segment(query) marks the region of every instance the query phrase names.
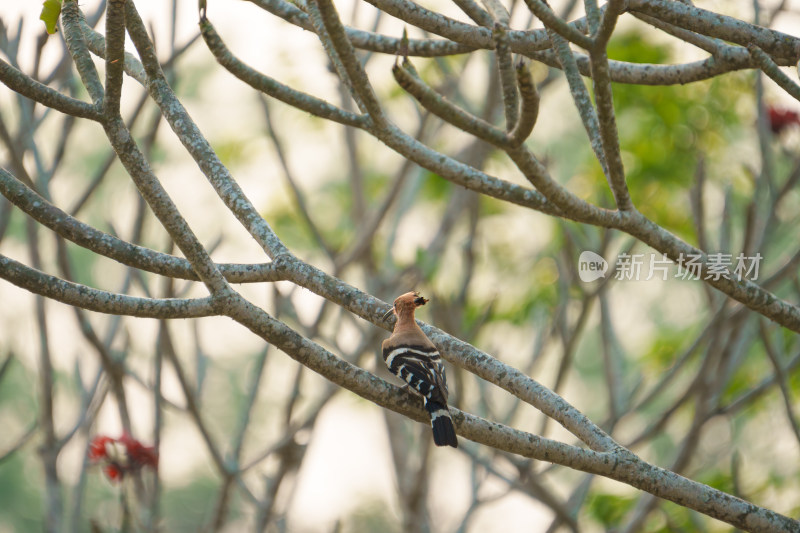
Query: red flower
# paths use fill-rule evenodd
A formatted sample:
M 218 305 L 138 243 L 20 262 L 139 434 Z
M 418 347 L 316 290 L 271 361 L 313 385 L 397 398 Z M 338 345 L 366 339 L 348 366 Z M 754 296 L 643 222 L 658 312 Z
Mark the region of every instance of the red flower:
M 154 447 L 145 446 L 131 436 L 126 432 L 124 432 L 118 441 L 126 447 L 128 457 L 132 466 L 139 468 L 143 466 L 149 466 L 156 469 L 158 465 L 158 455 Z
M 127 474 L 137 471 L 146 466 L 156 469 L 158 465 L 158 455 L 154 447 L 145 446 L 126 432 L 117 439 L 101 435 L 95 436 L 89 444 L 88 457 L 92 462 L 104 462 L 103 471 L 112 482 L 118 482 Z
M 123 478 L 124 471 L 121 467 L 113 463 L 111 463 L 104 466 L 103 470 L 110 481 L 114 482 L 118 482 Z
M 103 458 L 107 457 L 106 445 L 114 440 L 106 436 L 96 436 L 91 442 L 89 446 L 88 456 L 91 461 L 98 461 Z
M 767 110 L 771 130 L 775 135 L 780 134 L 783 130 L 792 125 L 796 125 L 800 126 L 800 114 L 795 111 L 769 106 Z

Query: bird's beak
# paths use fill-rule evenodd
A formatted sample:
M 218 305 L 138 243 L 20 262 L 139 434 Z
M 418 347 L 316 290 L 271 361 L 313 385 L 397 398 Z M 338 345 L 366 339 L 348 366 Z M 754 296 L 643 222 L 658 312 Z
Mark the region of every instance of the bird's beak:
M 382 316 L 383 321 L 387 321 L 392 314 L 394 313 L 394 307 L 392 307 Z

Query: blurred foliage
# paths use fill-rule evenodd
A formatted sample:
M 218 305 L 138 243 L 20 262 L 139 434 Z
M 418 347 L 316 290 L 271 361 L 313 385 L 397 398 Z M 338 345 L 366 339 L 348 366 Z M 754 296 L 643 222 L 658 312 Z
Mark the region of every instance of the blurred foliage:
M 95 285 L 94 268 L 100 263 L 106 265 L 110 263 L 113 264 L 111 261 L 96 254 L 85 248 L 75 245 L 71 243 L 67 243 L 70 264 L 74 278 L 73 281 L 91 286 Z
M 750 129 L 755 115 L 741 117 L 739 102 L 744 99 L 750 108 L 754 108 L 751 73 L 736 73 L 682 86 L 648 86 L 614 83 L 613 96 L 617 117 L 617 125 L 628 186 L 635 205 L 646 215 L 683 238 L 696 242 L 690 214 L 687 192 L 694 179 L 700 157 L 715 159 L 725 155 L 729 144 L 742 133 L 742 125 Z M 609 59 L 639 63 L 670 64 L 673 55 L 668 45 L 652 43 L 642 32 L 630 31 L 613 37 L 608 48 Z M 592 153 L 586 150 L 587 161 L 582 171 L 589 174 L 595 186 L 594 200 L 610 205 L 612 201 L 604 176 Z
M 427 201 L 439 204 L 444 204 L 451 194 L 455 186 L 452 183 L 429 171 L 423 169 L 422 187 L 420 193 L 420 198 L 424 198 Z M 499 204 L 503 203 L 498 201 Z
M 225 138 L 213 144 L 213 148 L 223 165 L 229 168 L 233 168 L 246 162 L 248 158 L 248 146 L 247 141 L 240 138 Z
M 676 361 L 675 359 L 677 354 L 681 354 L 685 349 L 685 337 L 693 333 L 665 324 L 661 329 L 655 332 L 649 346 L 646 351 L 642 352 L 641 363 L 644 367 L 643 370 L 653 373 L 661 372 L 671 367 Z
M 37 377 L 36 372 L 17 360 L 12 360 L 9 365 L 0 383 L 0 414 L 12 413 L 17 420 L 28 422 L 36 418 L 38 406 L 38 399 L 36 395 L 37 387 Z M 3 364 L 6 358 L 3 357 Z
M 400 531 L 398 517 L 391 514 L 385 504 L 380 501 L 365 501 L 342 522 L 340 530 L 343 533 L 371 533 L 375 532 L 394 533 Z
M 177 533 L 191 533 L 203 530 L 213 512 L 218 490 L 218 481 L 212 477 L 192 477 L 191 483 L 177 487 L 170 487 L 165 490 L 162 497 L 163 520 L 166 527 L 163 529 Z M 228 511 L 235 516 L 235 505 Z
M 310 250 L 315 249 L 315 241 L 312 232 L 304 222 L 297 215 L 294 202 L 283 205 L 276 206 L 271 209 L 264 215 L 270 222 L 270 224 L 276 232 L 287 245 L 299 250 Z
M 586 509 L 587 514 L 599 523 L 608 528 L 619 525 L 628 512 L 632 510 L 636 500 L 634 497 L 598 492 L 593 492 L 588 499 Z
M 720 468 L 705 468 L 697 475 L 696 480 L 707 485 L 730 494 L 735 493 L 735 488 L 729 472 L 721 470 Z
M 36 459 L 36 454 L 25 453 L 28 449 L 24 449 L 0 463 L 0 530 L 19 532 L 43 531 L 43 518 L 42 513 L 43 505 L 40 481 L 43 477 L 41 470 L 41 465 Z
M 27 226 L 28 219 L 27 215 L 16 210 L 12 210 L 4 238 L 12 239 L 19 243 L 23 243 L 27 241 Z
M 728 383 L 722 395 L 722 400 L 725 404 L 731 402 L 744 393 L 752 389 L 772 373 L 772 368 L 761 344 L 757 343 L 750 346 L 746 355 L 734 374 L 728 381 Z M 758 403 L 752 403 L 751 407 L 758 408 Z

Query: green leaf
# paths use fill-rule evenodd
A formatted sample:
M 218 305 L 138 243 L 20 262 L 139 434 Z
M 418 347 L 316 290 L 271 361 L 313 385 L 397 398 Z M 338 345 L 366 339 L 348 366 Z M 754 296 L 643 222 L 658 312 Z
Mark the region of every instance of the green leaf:
M 599 493 L 594 493 L 589 496 L 587 509 L 591 517 L 600 523 L 606 526 L 611 526 L 620 524 L 622 520 L 631 510 L 636 501 L 633 497 Z
M 57 24 L 60 14 L 62 5 L 61 4 L 61 0 L 45 0 L 43 3 L 43 7 L 41 12 L 40 19 L 45 23 L 47 34 L 54 34 L 57 30 Z

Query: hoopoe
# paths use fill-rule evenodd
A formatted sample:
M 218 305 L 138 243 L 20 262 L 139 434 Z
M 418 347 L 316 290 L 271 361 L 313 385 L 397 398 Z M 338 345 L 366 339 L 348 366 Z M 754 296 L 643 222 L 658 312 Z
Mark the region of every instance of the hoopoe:
M 458 446 L 456 435 L 447 404 L 448 391 L 444 367 L 437 349 L 416 323 L 414 315 L 416 308 L 425 304 L 428 300 L 420 296 L 418 292 L 409 292 L 398 297 L 393 306 L 383 317 L 386 321 L 393 313 L 398 317 L 392 335 L 381 343 L 383 357 L 390 371 L 406 383 L 409 388 L 423 397 L 426 410 L 430 413 L 434 442 L 438 446 Z

